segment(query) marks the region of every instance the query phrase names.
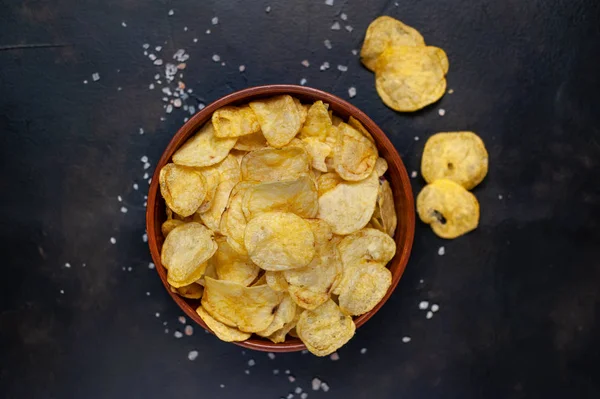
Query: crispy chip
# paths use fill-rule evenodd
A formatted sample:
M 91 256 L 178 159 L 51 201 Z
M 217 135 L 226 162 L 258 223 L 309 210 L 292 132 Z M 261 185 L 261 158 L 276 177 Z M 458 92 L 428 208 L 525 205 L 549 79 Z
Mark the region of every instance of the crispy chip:
M 479 220 L 479 204 L 475 196 L 460 185 L 450 180 L 440 179 L 424 187 L 417 197 L 417 209 L 420 219 L 425 223 L 430 225 L 436 235 L 443 238 L 450 239 L 463 235 L 477 228 Z
M 244 286 L 249 286 L 258 276 L 260 268 L 251 261 L 247 255 L 241 254 L 232 248 L 225 237 L 221 237 L 217 239 L 218 248 L 215 254 L 209 261 L 209 263 L 214 262 L 215 270 L 219 280 L 229 281 L 238 283 Z
M 348 120 L 348 125 L 349 125 L 358 131 L 372 142 L 375 143 L 374 139 L 364 126 L 363 126 L 361 122 L 352 116 L 350 116 Z
M 287 291 L 288 284 L 283 275 L 281 271 L 265 271 L 266 284 L 271 288 L 276 291 Z M 269 335 L 271 334 L 266 334 Z
M 212 317 L 229 326 L 236 327 L 245 332 L 256 332 L 261 331 L 269 327 L 274 318 L 274 313 L 284 297 L 283 293 L 276 292 L 266 285 L 247 287 L 233 282 L 217 280 L 206 278 L 204 294 L 202 298 L 202 306 Z
M 283 325 L 283 327 L 276 331 L 271 334 L 268 339 L 275 343 L 280 343 L 285 342 L 286 337 L 291 330 L 294 329 L 301 315 L 304 311 L 303 309 L 296 307 L 295 315 L 293 319 L 289 322 Z
M 280 304 L 275 313 L 275 317 L 269 326 L 264 330 L 257 332 L 257 335 L 267 337 L 279 330 L 285 325 L 293 320 L 296 314 L 296 304 L 292 300 L 289 295 L 284 293 L 284 296 Z M 268 281 L 268 275 L 267 278 Z
M 200 278 L 206 267 L 206 262 L 216 251 L 217 245 L 212 236 L 212 232 L 202 225 L 194 222 L 189 222 L 172 230 L 166 238 L 162 248 L 161 257 L 161 262 L 168 270 L 168 275 L 169 283 L 176 288 L 190 284 Z
M 302 104 L 299 99 L 295 98 L 293 98 L 295 104 L 296 104 L 300 118 L 300 125 L 302 126 L 305 122 L 307 118 L 308 112 L 308 111 L 310 107 L 309 105 Z
M 226 236 L 228 242 L 234 250 L 242 254 L 247 254 L 244 244 L 244 237 L 247 220 L 243 212 L 242 205 L 243 198 L 246 190 L 257 183 L 248 181 L 242 181 L 235 186 L 232 190 L 227 208 L 223 214 L 220 223 L 220 232 Z
M 202 174 L 205 179 L 206 195 L 202 203 L 196 212 L 202 213 L 207 211 L 211 208 L 213 199 L 214 199 L 218 186 L 220 182 L 220 176 L 219 171 L 216 164 L 205 168 L 198 168 L 197 170 Z
M 295 214 L 282 212 L 269 212 L 260 214 L 248 222 L 245 232 L 244 243 L 252 261 L 265 270 L 279 271 L 302 267 L 308 265 L 315 255 L 314 240 L 314 235 L 308 223 Z
M 250 102 L 250 106 L 255 113 L 265 138 L 270 145 L 276 148 L 282 147 L 288 143 L 294 138 L 301 128 L 303 123 L 301 109 L 291 96 L 287 95 L 282 95 L 264 100 Z
M 394 257 L 396 250 L 396 246 L 394 240 L 388 235 L 376 229 L 365 228 L 343 238 L 338 245 L 338 249 L 340 253 L 344 270 L 364 262 L 371 263 L 386 264 Z
M 266 273 L 265 272 L 261 270 L 261 271 L 258 278 L 251 284 L 252 287 L 256 286 L 267 285 L 266 277 Z
M 393 238 L 397 225 L 397 217 L 395 209 L 395 205 L 392 191 L 389 183 L 386 179 L 380 182 L 377 204 L 375 213 L 378 214 L 384 232 Z
M 425 46 L 424 39 L 418 31 L 389 16 L 381 16 L 371 22 L 367 30 L 364 42 L 360 53 L 361 61 L 366 67 L 372 71 L 376 70 L 378 57 L 390 46 Z
M 446 179 L 454 181 L 469 190 L 478 185 L 486 176 L 488 169 L 488 153 L 482 140 L 474 132 L 451 132 L 447 133 L 438 133 L 430 137 L 425 145 L 421 165 L 421 172 L 425 180 L 429 183 L 439 179 Z
M 408 112 L 418 110 L 439 100 L 445 92 L 446 82 L 444 69 L 435 53 L 428 47 L 397 46 L 387 48 L 377 61 L 376 78 L 376 89 L 385 104 L 394 110 Z
M 226 157 L 237 141 L 237 138 L 217 138 L 214 134 L 213 124 L 209 122 L 202 127 L 198 133 L 184 143 L 174 154 L 172 158 L 175 164 L 194 167 L 203 167 L 212 165 L 221 161 Z
M 384 297 L 392 282 L 392 276 L 390 271 L 386 268 L 384 264 L 372 263 L 365 263 L 352 267 L 344 271 L 344 278 L 340 284 L 339 307 L 342 312 L 349 315 L 356 316 L 363 314 L 373 309 Z
M 223 341 L 227 342 L 244 341 L 250 338 L 251 334 L 249 333 L 242 332 L 235 328 L 226 325 L 220 322 L 215 319 L 205 310 L 201 306 L 196 309 L 197 313 L 210 329 L 217 337 Z
M 443 49 L 436 47 L 432 46 L 428 46 L 427 48 L 433 56 L 435 56 L 438 60 L 443 70 L 444 74 L 447 74 L 449 70 L 449 61 L 447 55 Z
M 173 219 L 168 219 L 163 223 L 161 227 L 161 231 L 164 237 L 166 238 L 169 233 L 175 228 L 181 225 L 185 224 L 185 222 L 179 220 Z
M 378 191 L 378 177 L 376 173 L 372 173 L 368 178 L 358 182 L 342 182 L 326 192 L 319 197 L 319 210 L 318 217 L 331 225 L 334 233 L 340 235 L 345 235 L 350 234 L 364 227 L 369 221 L 375 209 Z M 325 176 L 323 174 L 319 180 Z
M 260 132 L 260 126 L 254 112 L 246 105 L 241 107 L 229 106 L 222 107 L 214 112 L 212 116 L 212 121 L 214 128 L 214 135 L 219 138 L 234 138 Z
M 333 189 L 338 185 L 344 181 L 338 174 L 334 172 L 326 173 L 318 177 L 317 182 L 318 195 L 320 197 L 327 192 Z
M 247 220 L 260 213 L 275 211 L 290 212 L 302 217 L 307 218 L 315 217 L 318 211 L 318 200 L 316 184 L 308 174 L 295 180 L 290 180 L 261 183 L 247 189 L 244 195 L 242 207 Z
M 343 123 L 338 127 L 339 135 L 334 151 L 334 157 L 333 157 L 335 169 L 343 179 L 351 181 L 357 181 L 365 179 L 371 174 L 375 166 L 378 156 L 377 149 L 374 143 L 348 124 Z
M 203 287 L 199 284 L 195 282 L 191 284 L 177 288 L 172 288 L 177 294 L 183 297 L 190 299 L 201 299 L 203 292 Z
M 375 165 L 375 169 L 378 176 L 378 177 L 382 177 L 388 169 L 388 165 L 387 161 L 383 158 L 379 157 L 376 162 Z
M 159 176 L 161 194 L 169 207 L 178 214 L 184 216 L 190 216 L 197 210 L 202 203 L 206 195 L 205 178 L 199 173 L 191 168 L 169 163 L 161 169 Z
M 236 143 L 233 148 L 237 150 L 248 151 L 253 151 L 264 148 L 268 146 L 267 142 L 264 136 L 260 130 L 259 132 L 253 133 L 245 136 L 241 136 Z
M 309 173 L 310 165 L 310 159 L 308 154 L 303 148 L 295 147 L 280 149 L 267 148 L 247 153 L 242 160 L 241 168 L 242 176 L 242 180 L 267 181 L 272 181 L 294 179 Z
M 313 310 L 307 310 L 303 312 L 298 321 L 296 328 L 298 335 L 310 352 L 318 356 L 326 356 L 338 349 L 351 339 L 355 331 L 355 325 L 351 317 L 344 315 L 333 301 L 329 300 Z
M 300 136 L 302 139 L 307 138 L 314 138 L 320 140 L 324 140 L 327 134 L 327 130 L 332 126 L 331 118 L 328 112 L 328 106 L 319 100 L 312 104 L 309 108 L 305 124 L 300 132 Z
M 331 155 L 332 150 L 330 145 L 316 138 L 312 137 L 307 137 L 302 139 L 303 144 L 305 149 L 310 156 L 311 160 L 311 164 L 313 168 L 324 173 L 328 171 L 328 168 L 326 162 L 327 157 Z

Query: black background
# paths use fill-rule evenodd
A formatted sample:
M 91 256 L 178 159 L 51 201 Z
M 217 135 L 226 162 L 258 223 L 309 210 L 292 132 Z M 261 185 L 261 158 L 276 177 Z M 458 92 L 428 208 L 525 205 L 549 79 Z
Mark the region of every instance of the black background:
M 527 398 L 600 398 L 600 267 L 599 256 L 600 70 L 600 3 L 596 0 L 473 0 L 336 1 L 332 7 L 321 1 L 147 1 L 3 0 L 0 5 L 0 98 L 1 191 L 0 396 L 7 398 L 279 398 L 299 386 L 313 398 Z M 348 98 L 348 87 L 355 86 L 358 94 L 350 101 L 371 116 L 388 133 L 410 171 L 418 170 L 425 138 L 438 131 L 473 130 L 484 139 L 490 155 L 490 171 L 485 181 L 474 190 L 482 209 L 480 228 L 452 242 L 441 240 L 419 221 L 413 253 L 405 274 L 388 303 L 339 351 L 340 361 L 298 353 L 277 355 L 275 359 L 219 341 L 197 327 L 193 336 L 176 339 L 172 333 L 185 327 L 176 320 L 181 313 L 160 284 L 143 239 L 146 183 L 141 157 L 146 154 L 153 165 L 185 116 L 181 109 L 166 116 L 159 88 L 149 91 L 154 75 L 165 71 L 143 55 L 142 43 L 164 46 L 159 56 L 167 61 L 179 47 L 190 53 L 183 79 L 194 95 L 187 104 L 208 103 L 232 91 L 259 84 L 300 82 Z M 373 76 L 350 50 L 359 49 L 368 22 L 385 13 L 419 29 L 428 43 L 445 49 L 449 57 L 448 93 L 435 105 L 414 114 L 399 114 L 385 107 L 376 94 Z M 422 299 L 441 306 L 430 321 L 417 306 Z M 329 393 L 311 391 L 310 382 L 316 375 L 331 386 Z M 51 44 L 63 47 L 13 48 L 23 44 Z M 191 363 L 186 355 L 195 348 L 201 355 Z M 413 180 L 415 193 L 424 185 L 420 176 Z M 292 384 L 283 373 L 288 368 L 296 378 Z M 340 32 L 329 29 L 336 20 L 342 24 Z M 318 70 L 325 60 L 331 64 L 329 71 Z M 226 66 L 211 61 L 219 53 Z M 337 71 L 337 64 L 348 65 L 348 72 Z M 324 39 L 332 40 L 332 50 L 323 45 Z M 447 254 L 436 254 L 443 244 Z

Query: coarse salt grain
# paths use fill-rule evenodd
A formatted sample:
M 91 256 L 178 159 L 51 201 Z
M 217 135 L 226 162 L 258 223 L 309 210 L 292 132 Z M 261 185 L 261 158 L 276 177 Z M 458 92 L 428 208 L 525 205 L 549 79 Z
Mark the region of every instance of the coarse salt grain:
M 346 72 L 348 69 L 348 67 L 344 65 L 339 65 L 338 64 L 337 69 L 342 72 Z
M 226 386 L 224 384 L 220 384 L 220 388 L 224 388 Z
M 70 262 L 69 264 L 68 262 L 64 264 L 65 268 L 70 268 L 71 267 Z
M 193 41 L 195 43 L 199 42 L 198 41 L 198 38 L 194 38 Z
M 158 66 L 163 65 L 163 61 L 162 59 L 158 59 L 156 60 L 155 60 L 153 64 Z
M 279 374 L 279 370 L 277 369 L 273 369 L 273 373 L 274 375 L 278 375 Z
M 439 247 L 438 251 L 438 255 L 443 256 L 445 253 L 445 248 L 446 247 L 443 246 Z
M 420 137 L 419 139 L 419 136 L 415 136 L 414 139 L 415 141 L 419 141 Z
M 411 341 L 411 337 L 405 336 L 402 338 L 402 342 L 405 343 L 407 343 Z
M 431 319 L 433 317 L 433 313 L 430 311 L 428 311 L 426 315 L 426 319 Z
M 214 54 L 212 57 L 212 60 L 215 62 L 219 62 L 221 59 L 219 55 L 218 54 Z
M 149 54 L 148 58 L 152 61 L 153 61 L 157 59 L 157 56 L 156 55 L 151 53 L 152 54 Z
M 330 360 L 335 361 L 339 360 L 340 358 L 338 353 L 336 352 L 335 352 L 330 355 Z
M 286 399 L 293 399 L 294 397 L 295 396 L 291 393 L 289 393 L 286 397 Z
M 334 4 L 334 0 L 325 0 L 325 4 L 329 6 L 333 6 Z
M 92 79 L 93 81 L 97 81 L 101 78 L 100 77 L 99 73 L 93 73 L 92 75 Z
M 184 26 L 183 30 L 186 31 L 188 31 L 188 27 L 186 26 Z
M 219 18 L 215 16 L 215 18 L 214 16 L 211 20 L 211 22 L 213 25 L 217 25 L 219 22 Z
M 360 351 L 361 354 L 365 354 L 367 352 L 367 348 L 362 348 Z
M 145 180 L 149 178 L 148 172 L 147 174 L 146 172 L 143 176 L 144 181 Z
M 250 371 L 246 369 L 245 371 L 244 369 L 245 374 L 249 375 L 250 373 Z
M 268 13 L 271 11 L 271 6 L 267 6 L 265 9 L 265 12 Z
M 117 198 L 119 202 L 122 202 L 122 198 L 119 194 L 117 197 Z
M 328 62 L 325 62 L 320 66 L 320 70 L 323 71 L 329 69 L 330 65 Z
M 411 177 L 414 178 L 416 178 L 418 174 L 417 173 L 416 171 L 412 171 L 411 173 Z
M 174 337 L 179 339 L 180 338 L 184 337 L 183 336 L 183 334 L 179 331 L 175 331 L 174 333 Z
M 454 90 L 453 89 L 449 89 L 448 92 L 448 94 L 453 94 L 454 92 Z
M 184 332 L 186 336 L 190 336 L 193 335 L 193 327 L 189 325 L 187 325 L 184 330 Z
M 84 85 L 85 84 L 88 84 L 88 81 L 87 80 L 83 80 Z
M 150 84 L 149 87 L 150 90 L 153 90 L 155 88 L 154 84 Z M 144 133 L 139 133 L 142 134 Z
M 427 301 L 421 301 L 419 304 L 419 308 L 420 310 L 424 310 L 428 309 L 429 305 L 429 302 Z
M 268 353 L 267 356 L 270 357 L 268 358 L 272 360 L 275 359 L 275 354 L 273 353 Z
M 143 242 L 147 242 L 148 241 L 148 237 L 146 233 L 144 234 L 143 234 L 142 238 Z
M 127 208 L 123 206 L 123 207 L 120 208 L 120 211 L 123 213 L 127 213 L 128 211 L 128 209 Z
M 149 162 L 145 162 L 147 163 L 144 163 L 143 167 L 144 169 L 145 170 L 149 168 L 150 168 L 151 164 Z
M 341 19 L 345 21 L 346 19 L 347 21 L 347 14 L 343 13 L 341 13 L 340 16 Z
M 190 361 L 194 361 L 198 356 L 198 351 L 194 350 L 193 350 L 188 353 L 188 358 Z
M 294 393 L 297 394 L 303 393 L 302 392 L 302 388 L 298 386 L 298 387 L 295 388 Z
M 211 34 L 211 30 L 209 29 L 207 29 L 205 33 L 207 34 Z
M 308 393 L 304 392 L 300 395 L 300 398 L 302 399 L 306 399 L 308 397 Z
M 179 315 L 178 320 L 181 324 L 185 324 L 186 322 L 186 318 L 184 316 L 180 316 Z
M 354 49 L 351 51 L 353 55 L 358 55 L 358 50 L 356 49 Z
M 308 67 L 310 66 L 310 64 L 308 60 L 303 60 L 301 63 L 303 66 Z
M 133 189 L 136 190 L 138 190 L 139 187 L 137 183 L 134 183 L 133 185 Z
M 294 376 L 290 375 L 288 377 L 289 382 L 293 383 L 296 380 Z
M 147 49 L 151 46 L 147 43 L 145 43 L 142 45 L 143 49 Z
M 288 369 L 286 369 L 284 373 L 287 375 L 291 374 L 290 373 L 290 370 Z
M 154 269 L 155 268 L 155 264 L 151 262 L 148 264 L 148 268 L 150 269 Z
M 499 194 L 498 197 L 499 200 L 502 200 L 503 199 L 503 195 L 501 194 Z
M 330 388 L 327 383 L 323 382 L 321 384 L 321 390 L 325 391 L 323 392 L 328 392 Z
M 175 10 L 171 9 L 168 11 L 168 15 L 170 16 L 174 15 L 174 11 Z
M 325 39 L 327 40 L 324 40 L 324 46 L 328 49 L 332 49 L 332 44 L 330 40 L 329 39 Z
M 124 21 L 121 23 L 122 27 L 127 27 L 126 21 L 125 23 Z
M 438 113 L 440 116 L 444 116 L 446 112 L 445 109 L 440 109 L 439 108 Z
M 341 28 L 341 27 L 338 21 L 334 22 L 332 26 L 331 25 L 331 30 L 340 30 Z
M 151 294 L 148 290 L 146 293 L 146 296 L 150 296 Z M 133 269 L 130 267 L 129 266 L 128 271 L 130 271 Z
M 437 312 L 439 309 L 439 305 L 435 304 L 434 303 L 431 307 L 431 311 L 433 312 Z
M 114 237 L 110 237 L 110 243 L 112 244 L 116 244 L 116 239 Z
M 147 161 L 149 160 L 148 157 L 145 155 L 141 157 L 140 161 L 143 163 L 149 162 Z
M 350 87 L 348 90 L 348 94 L 350 98 L 351 98 L 355 97 L 357 92 L 355 87 Z
M 348 32 L 352 32 L 354 28 L 350 25 L 346 25 L 345 28 Z
M 178 98 L 173 101 L 173 105 L 177 108 L 181 107 L 182 105 L 182 100 Z
M 312 389 L 315 391 L 319 390 L 320 387 L 322 382 L 321 381 L 319 378 L 313 378 L 312 383 L 311 381 Z
M 64 294 L 64 290 L 62 288 L 60 291 L 60 294 Z
M 300 85 L 305 85 L 307 83 L 307 79 L 306 78 L 302 78 L 300 81 Z
M 251 367 L 255 365 L 256 363 L 254 359 L 249 359 L 247 363 L 249 367 L 250 366 Z

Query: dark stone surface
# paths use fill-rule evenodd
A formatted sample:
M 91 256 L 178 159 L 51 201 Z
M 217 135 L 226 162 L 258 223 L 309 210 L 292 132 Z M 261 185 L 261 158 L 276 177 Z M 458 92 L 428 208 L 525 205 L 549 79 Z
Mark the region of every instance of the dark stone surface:
M 3 266 L 0 312 L 0 396 L 4 398 L 279 398 L 300 385 L 311 397 L 378 398 L 600 398 L 600 232 L 600 191 L 598 181 L 600 157 L 600 3 L 596 0 L 477 1 L 452 0 L 368 1 L 336 1 L 332 8 L 321 0 L 285 1 L 58 1 L 4 0 L 0 14 L 0 45 L 61 44 L 65 47 L 0 50 L 1 246 Z M 191 53 L 183 79 L 196 95 L 190 103 L 209 102 L 234 90 L 265 83 L 296 83 L 306 77 L 308 84 L 347 98 L 347 88 L 355 85 L 359 94 L 350 101 L 369 114 L 389 134 L 410 171 L 417 170 L 424 142 L 434 131 L 473 130 L 482 136 L 490 153 L 491 169 L 484 183 L 475 189 L 483 210 L 479 230 L 454 241 L 444 242 L 419 222 L 412 258 L 394 296 L 343 350 L 337 362 L 301 354 L 277 355 L 275 360 L 217 340 L 197 327 L 194 336 L 174 339 L 180 313 L 148 266 L 150 258 L 144 241 L 143 154 L 155 161 L 185 116 L 181 110 L 164 117 L 160 91 L 147 88 L 161 70 L 143 56 L 142 44 L 162 45 L 165 60 L 180 47 Z M 368 23 L 381 13 L 395 16 L 420 30 L 429 44 L 445 48 L 450 60 L 449 87 L 455 92 L 417 114 L 399 114 L 385 107 L 375 93 L 374 78 L 350 51 L 359 48 Z M 421 299 L 440 304 L 440 311 L 429 321 L 417 306 Z M 346 13 L 353 32 L 329 30 L 341 11 Z M 332 387 L 328 394 L 310 391 L 310 380 L 317 375 Z M 271 372 L 275 369 L 291 371 L 297 382 Z M 210 59 L 216 52 L 227 63 L 224 67 Z M 201 354 L 193 363 L 186 356 L 194 348 Z M 424 185 L 420 177 L 413 180 L 416 193 Z M 336 70 L 338 63 L 350 66 L 345 74 Z M 318 71 L 324 60 L 331 64 L 329 71 Z M 330 51 L 322 45 L 327 37 L 334 45 Z M 440 244 L 446 247 L 446 256 L 436 255 Z M 399 340 L 404 335 L 413 337 L 408 345 Z M 99 82 L 91 82 L 94 71 L 100 74 Z M 215 14 L 220 24 L 210 25 Z M 246 366 L 251 357 L 258 365 Z

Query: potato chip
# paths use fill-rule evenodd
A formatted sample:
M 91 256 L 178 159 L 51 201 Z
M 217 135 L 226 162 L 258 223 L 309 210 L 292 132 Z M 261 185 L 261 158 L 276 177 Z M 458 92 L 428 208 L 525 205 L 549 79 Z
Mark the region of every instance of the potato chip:
M 178 214 L 184 216 L 190 216 L 197 210 L 202 203 L 206 195 L 205 179 L 202 175 L 193 169 L 171 163 L 169 163 L 162 168 L 159 175 L 159 179 L 161 194 L 169 207 Z
M 308 111 L 310 107 L 309 105 L 302 104 L 299 99 L 295 98 L 293 98 L 295 104 L 296 104 L 300 118 L 300 122 L 301 126 L 305 123 L 306 119 L 307 119 Z
M 331 155 L 332 149 L 330 145 L 316 138 L 312 137 L 307 137 L 301 140 L 305 149 L 309 155 L 311 160 L 311 164 L 312 168 L 325 173 L 328 169 L 326 162 L 327 157 Z
M 378 176 L 378 177 L 382 177 L 388 169 L 388 165 L 387 161 L 383 158 L 379 157 L 376 162 L 375 165 L 375 169 Z
M 376 213 L 378 213 L 382 225 L 383 231 L 391 237 L 394 236 L 397 224 L 397 218 L 393 193 L 389 183 L 386 179 L 380 183 L 377 201 Z
M 288 284 L 283 275 L 281 271 L 265 271 L 266 284 L 272 289 L 279 292 L 287 291 Z
M 302 119 L 303 115 L 301 110 L 292 97 L 288 95 L 282 95 L 263 100 L 250 102 L 250 106 L 256 115 L 264 136 L 271 147 L 279 148 L 289 143 L 296 135 L 302 126 L 303 121 Z
M 214 128 L 212 123 L 208 122 L 202 127 L 198 133 L 184 143 L 174 154 L 172 159 L 175 164 L 193 167 L 203 167 L 215 164 L 223 160 L 236 143 L 237 138 L 217 138 L 214 134 Z
M 202 299 L 202 307 L 213 317 L 220 322 L 232 327 L 236 327 L 245 332 L 256 332 L 261 331 L 269 327 L 274 318 L 274 314 L 284 297 L 283 293 L 276 292 L 266 285 L 251 287 L 246 287 L 237 283 L 206 278 L 204 293 Z
M 327 135 L 327 131 L 332 125 L 331 117 L 328 112 L 328 106 L 319 100 L 312 104 L 309 108 L 305 124 L 303 126 L 300 132 L 300 139 L 309 138 L 314 138 L 323 141 Z
M 333 301 L 329 300 L 313 310 L 307 310 L 303 312 L 298 321 L 296 328 L 298 335 L 310 352 L 318 356 L 325 356 L 334 352 L 351 339 L 355 331 L 355 325 L 351 317 L 344 315 Z
M 350 268 L 344 271 L 344 278 L 340 284 L 339 305 L 341 311 L 347 315 L 356 316 L 361 315 L 373 309 L 384 297 L 392 282 L 392 276 L 390 271 L 386 268 L 384 264 L 372 263 L 365 263 Z
M 251 260 L 265 270 L 279 271 L 302 267 L 308 265 L 315 255 L 314 240 L 314 235 L 308 223 L 295 214 L 283 212 L 269 212 L 260 214 L 248 222 L 245 232 L 244 242 Z
M 220 108 L 213 113 L 212 117 L 212 121 L 214 128 L 214 135 L 219 138 L 234 138 L 260 132 L 260 126 L 254 112 L 246 105 L 241 107 L 227 106 Z
M 408 112 L 418 110 L 439 100 L 445 92 L 446 82 L 444 69 L 435 53 L 428 47 L 395 46 L 387 48 L 379 58 L 377 62 L 376 77 L 376 89 L 385 104 L 394 110 Z
M 425 46 L 424 39 L 418 31 L 389 16 L 381 16 L 371 22 L 367 30 L 364 42 L 360 53 L 361 61 L 366 67 L 372 71 L 376 70 L 378 57 L 390 46 Z
M 488 153 L 482 140 L 474 132 L 450 132 L 446 133 L 438 133 L 430 137 L 425 145 L 421 165 L 421 172 L 425 180 L 429 183 L 439 179 L 447 179 L 455 182 L 470 190 L 479 184 L 487 174 L 488 168 Z
M 460 185 L 450 180 L 440 179 L 424 187 L 417 197 L 417 209 L 420 219 L 425 223 L 430 224 L 435 234 L 442 238 L 451 239 L 465 234 L 477 228 L 479 220 L 479 204 L 475 196 Z
M 289 322 L 285 324 L 278 330 L 277 330 L 267 337 L 270 340 L 275 343 L 280 343 L 284 342 L 288 333 L 293 329 L 295 329 L 295 327 L 304 310 L 300 308 L 296 307 L 295 315 L 293 319 Z
M 173 288 L 177 294 L 183 297 L 190 299 L 201 299 L 203 292 L 203 287 L 199 284 L 195 282 L 191 284 L 177 288 Z
M 308 153 L 302 148 L 294 147 L 279 149 L 268 148 L 255 151 L 246 154 L 242 160 L 241 168 L 242 180 L 265 181 L 272 181 L 294 179 L 309 173 L 310 167 L 310 159 Z
M 197 313 L 210 329 L 217 337 L 223 341 L 228 342 L 246 341 L 252 335 L 249 333 L 242 332 L 235 328 L 226 325 L 220 322 L 215 319 L 205 310 L 201 306 L 196 309 Z
M 319 212 L 317 217 L 325 221 L 331 225 L 334 233 L 340 235 L 345 235 L 350 234 L 364 227 L 369 221 L 375 209 L 378 191 L 378 177 L 376 173 L 371 173 L 370 177 L 358 182 L 342 182 L 338 184 L 332 189 L 319 196 Z
M 372 173 L 378 158 L 377 148 L 369 139 L 348 124 L 342 123 L 338 128 L 339 134 L 333 155 L 334 166 L 336 171 L 343 179 L 351 181 L 357 181 L 365 179 Z
M 266 274 L 262 269 L 258 277 L 251 285 L 252 287 L 256 286 L 267 285 L 266 276 Z
M 173 219 L 168 219 L 163 223 L 161 227 L 161 231 L 163 235 L 163 237 L 167 237 L 168 234 L 175 228 L 181 225 L 186 224 L 184 222 L 179 220 Z
M 247 254 L 244 243 L 244 237 L 247 220 L 243 212 L 242 205 L 243 199 L 246 189 L 258 183 L 254 182 L 244 181 L 239 183 L 232 189 L 227 208 L 223 214 L 220 223 L 220 232 L 227 237 L 227 241 L 233 249 L 242 254 Z
M 198 212 L 202 213 L 207 211 L 211 208 L 213 199 L 214 199 L 218 186 L 220 182 L 220 176 L 219 171 L 216 164 L 205 168 L 201 168 L 195 169 L 202 174 L 205 180 L 206 194 L 205 198 L 200 206 L 197 211 Z
M 244 286 L 249 286 L 258 276 L 260 268 L 251 261 L 247 255 L 241 254 L 233 249 L 224 236 L 217 238 L 218 249 L 215 254 L 209 261 L 214 263 L 216 274 L 219 280 L 235 282 Z
M 264 330 L 257 332 L 257 335 L 267 337 L 279 330 L 285 325 L 293 320 L 295 316 L 297 306 L 292 300 L 289 295 L 284 293 L 284 296 L 275 313 L 275 317 L 269 326 Z
M 189 222 L 172 230 L 166 238 L 162 248 L 161 257 L 161 262 L 168 270 L 168 279 L 170 284 L 176 288 L 190 284 L 200 278 L 206 267 L 205 263 L 216 251 L 217 245 L 212 236 L 212 232 L 202 225 L 194 222 Z
M 262 133 L 262 131 L 254 133 L 244 136 L 239 137 L 236 143 L 233 148 L 237 150 L 248 151 L 253 151 L 264 148 L 268 146 L 266 139 Z
M 247 220 L 260 213 L 275 211 L 290 212 L 304 218 L 310 218 L 315 217 L 318 211 L 318 198 L 316 185 L 310 176 L 306 175 L 294 180 L 290 180 L 261 183 L 247 189 L 244 195 L 242 207 Z
M 338 245 L 344 270 L 361 263 L 376 263 L 385 265 L 392 259 L 396 251 L 396 245 L 393 239 L 388 235 L 378 230 L 374 229 L 365 228 L 343 238 Z
M 339 184 L 345 181 L 335 172 L 331 172 L 329 173 L 325 173 L 318 177 L 317 182 L 318 195 L 320 197 L 327 192 L 335 188 Z
M 427 46 L 427 47 L 432 55 L 433 55 L 438 59 L 443 70 L 444 74 L 447 74 L 449 70 L 449 61 L 447 55 L 443 49 L 433 46 Z
M 372 142 L 375 143 L 375 142 L 372 136 L 362 124 L 361 122 L 352 116 L 350 116 L 348 120 L 348 125 L 349 125 L 358 131 Z

